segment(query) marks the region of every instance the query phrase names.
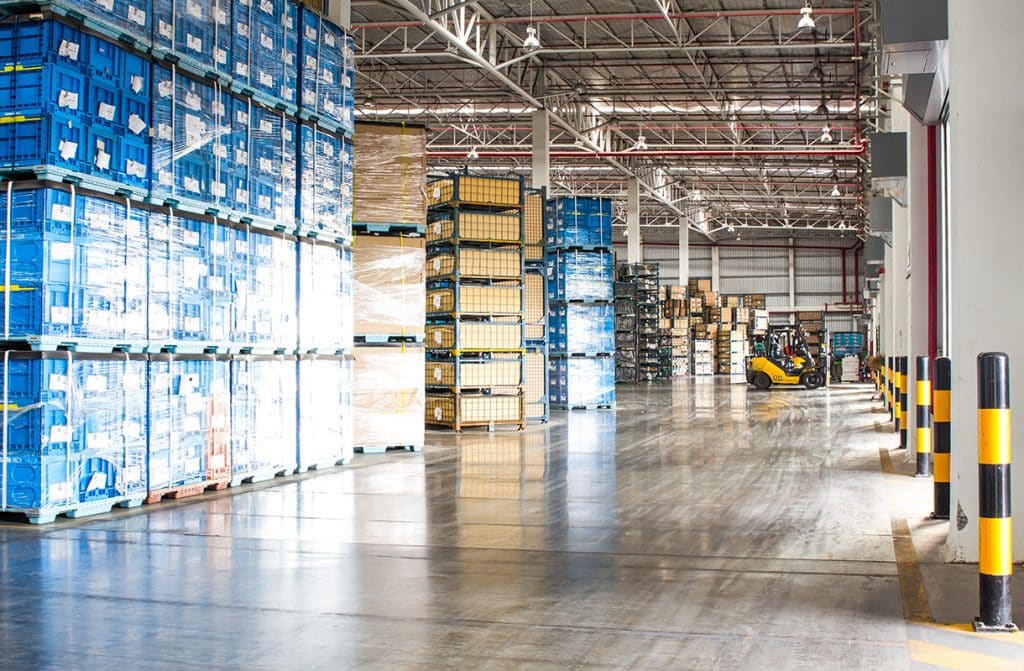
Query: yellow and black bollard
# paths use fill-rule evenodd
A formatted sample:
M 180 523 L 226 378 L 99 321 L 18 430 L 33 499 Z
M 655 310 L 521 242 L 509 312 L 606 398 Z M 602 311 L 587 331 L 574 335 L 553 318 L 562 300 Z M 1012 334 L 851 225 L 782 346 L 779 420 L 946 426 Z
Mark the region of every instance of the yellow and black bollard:
M 901 356 L 899 359 L 899 383 L 900 387 L 899 396 L 900 428 L 899 426 L 900 449 L 906 449 L 907 445 L 907 416 L 909 408 L 908 381 L 908 356 Z
M 917 356 L 916 361 L 916 396 L 915 400 L 916 416 L 916 477 L 931 477 L 933 469 L 932 443 L 933 437 L 931 405 L 931 380 L 930 361 L 927 356 Z
M 938 519 L 949 519 L 950 507 L 950 469 L 951 447 L 950 402 L 951 378 L 951 360 L 946 357 L 938 357 L 934 363 L 933 399 L 934 433 L 934 489 L 933 518 Z
M 975 631 L 1011 632 L 1018 630 L 1012 621 L 1012 606 L 1010 588 L 1012 573 L 1012 529 L 1010 487 L 1011 477 L 1011 428 L 1009 386 L 1009 357 L 1003 353 L 983 353 L 978 356 L 978 419 L 980 615 L 974 622 Z
M 900 430 L 901 418 L 900 375 L 899 362 L 901 357 L 894 357 L 893 362 L 893 371 L 894 375 L 893 382 L 893 406 L 894 432 L 898 434 Z
M 890 420 L 894 420 L 894 382 L 893 357 L 889 356 L 886 360 L 886 387 L 885 391 L 887 408 L 889 412 Z

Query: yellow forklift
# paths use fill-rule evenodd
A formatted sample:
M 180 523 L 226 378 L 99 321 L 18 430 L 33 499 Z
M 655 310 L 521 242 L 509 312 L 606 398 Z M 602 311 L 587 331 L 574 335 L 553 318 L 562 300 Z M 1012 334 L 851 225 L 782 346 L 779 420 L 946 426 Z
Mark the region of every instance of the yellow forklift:
M 755 348 L 755 355 L 750 358 L 747 367 L 747 381 L 760 390 L 768 390 L 773 384 L 786 385 L 802 385 L 808 389 L 816 389 L 827 383 L 823 366 L 817 363 L 807 347 L 806 336 L 801 326 L 776 325 L 769 327 L 763 348 Z M 791 348 L 791 355 L 785 352 L 786 343 Z

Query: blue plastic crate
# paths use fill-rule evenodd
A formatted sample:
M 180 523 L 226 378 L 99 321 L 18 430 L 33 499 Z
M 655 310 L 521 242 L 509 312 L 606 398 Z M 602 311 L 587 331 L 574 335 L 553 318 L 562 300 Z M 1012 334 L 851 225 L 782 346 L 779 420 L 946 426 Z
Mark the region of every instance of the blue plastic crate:
M 103 25 L 109 26 L 115 34 L 126 34 L 138 39 L 149 39 L 152 25 L 152 5 L 156 0 L 82 0 L 77 3 L 76 10 L 90 16 Z
M 86 101 L 88 75 L 78 67 L 54 63 L 44 63 L 39 65 L 17 68 L 0 74 L 0 106 L 5 118 L 14 117 L 16 112 L 28 116 L 35 116 L 57 112 L 68 114 L 86 114 L 88 109 Z
M 232 40 L 232 13 L 230 0 L 153 0 L 154 27 L 153 34 L 154 45 L 163 51 L 170 52 L 194 65 L 209 72 L 230 73 Z
M 352 374 L 351 361 L 335 357 L 299 358 L 297 366 L 298 373 L 297 469 L 303 471 L 312 468 L 320 468 L 350 461 L 353 453 L 352 414 Z
M 578 357 L 551 358 L 549 364 L 549 397 L 552 405 L 567 408 L 592 408 L 600 406 L 612 406 L 615 402 L 615 357 L 586 358 Z
M 280 0 L 268 0 L 254 3 L 253 19 L 250 28 L 250 86 L 258 92 L 291 104 L 296 104 L 298 79 L 298 56 L 297 9 L 294 4 Z
M 296 215 L 297 157 L 296 124 L 280 112 L 272 111 L 260 106 L 253 106 L 249 144 L 251 148 L 249 180 L 250 214 L 277 222 L 286 230 L 293 230 Z
M 611 200 L 607 198 L 574 196 L 556 198 L 548 201 L 545 222 L 546 229 L 545 233 L 546 243 L 550 247 L 612 247 L 612 225 Z
M 345 57 L 347 38 L 342 29 L 312 10 L 304 7 L 300 9 L 299 72 L 300 106 L 322 118 L 339 125 L 345 124 L 345 93 L 351 88 Z
M 57 63 L 81 69 L 85 67 L 86 57 L 88 53 L 87 38 L 79 28 L 53 20 L 44 20 L 39 15 L 25 14 L 8 17 L 0 24 L 0 61 L 5 65 L 16 65 L 27 66 L 45 63 Z
M 245 85 L 251 82 L 251 67 L 253 56 L 253 15 L 255 11 L 254 2 L 241 2 L 237 1 L 231 3 L 231 31 L 232 35 L 230 75 L 236 82 Z
M 343 199 L 343 192 L 346 181 L 346 174 L 351 172 L 351 146 L 347 141 L 338 136 L 307 124 L 301 124 L 299 128 L 297 216 L 300 230 L 328 240 L 349 240 L 351 236 L 351 212 L 346 216 L 343 200 L 351 203 L 351 197 Z
M 149 365 L 148 442 L 148 487 L 151 492 L 202 482 L 206 479 L 206 465 L 208 434 L 208 408 L 209 390 L 214 362 L 210 359 L 193 360 L 164 356 L 152 357 Z
M 556 250 L 549 253 L 547 260 L 547 281 L 549 302 L 578 301 L 613 301 L 614 265 L 614 255 L 609 251 Z
M 614 353 L 615 349 L 614 334 L 614 306 L 610 304 L 593 304 L 572 303 L 552 306 L 549 318 L 548 330 L 551 353 L 585 354 Z
M 256 357 L 232 360 L 231 365 L 231 455 L 232 477 L 235 482 L 254 477 L 264 479 L 280 472 L 293 472 L 296 466 L 296 412 L 297 406 L 295 360 L 290 357 Z

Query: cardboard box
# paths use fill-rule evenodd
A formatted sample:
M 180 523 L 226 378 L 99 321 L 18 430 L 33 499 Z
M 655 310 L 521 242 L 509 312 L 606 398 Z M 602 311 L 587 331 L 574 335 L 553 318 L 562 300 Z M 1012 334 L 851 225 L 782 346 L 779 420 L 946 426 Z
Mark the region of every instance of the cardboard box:
M 723 324 L 728 323 L 732 323 L 733 319 L 733 312 L 732 308 L 728 307 L 721 307 L 720 310 L 720 320 Z
M 699 313 L 703 311 L 704 307 L 703 296 L 695 296 L 689 300 L 689 309 L 690 313 Z
M 697 291 L 704 293 L 712 292 L 712 283 L 711 279 L 698 279 L 697 282 Z
M 411 125 L 372 123 L 357 123 L 353 145 L 353 221 L 357 223 L 410 224 L 422 225 L 426 222 L 427 202 L 425 188 L 427 176 L 426 157 L 426 131 L 424 127 Z
M 687 287 L 680 285 L 669 285 L 666 289 L 666 297 L 673 300 L 685 300 L 687 296 Z
M 736 308 L 740 307 L 740 296 L 731 295 L 724 297 L 724 304 L 728 307 L 732 308 Z
M 353 241 L 353 293 L 354 333 L 358 335 L 405 335 L 422 337 L 424 332 L 426 299 L 425 282 L 426 253 L 424 239 L 356 235 Z

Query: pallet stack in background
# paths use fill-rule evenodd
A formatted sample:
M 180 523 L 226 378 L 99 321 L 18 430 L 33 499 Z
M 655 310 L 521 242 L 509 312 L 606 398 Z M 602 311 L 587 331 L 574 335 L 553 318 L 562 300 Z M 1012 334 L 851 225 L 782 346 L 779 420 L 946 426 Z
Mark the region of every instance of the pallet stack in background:
M 37 523 L 62 515 L 79 516 L 302 470 L 344 463 L 351 457 L 351 251 L 352 42 L 341 29 L 287 0 L 192 3 L 187 14 L 168 1 L 99 3 L 55 0 L 44 4 L 0 2 L 7 14 L 0 22 L 0 50 L 6 67 L 0 75 L 0 170 L 6 178 L 0 213 L 8 222 L 3 265 L 4 422 L 1 510 L 22 513 Z
M 673 378 L 687 376 L 690 372 L 690 335 L 689 302 L 687 295 L 687 287 L 680 285 L 669 285 L 662 288 L 664 293 L 662 301 L 662 328 L 669 330 L 670 365 L 671 369 L 669 376 Z
M 355 335 L 353 392 L 355 451 L 376 454 L 396 447 L 419 452 L 424 445 L 425 357 L 423 342 L 426 311 L 426 250 L 424 237 L 426 225 L 426 132 L 423 127 L 400 124 L 358 123 L 354 144 L 354 180 L 353 228 Z
M 570 196 L 550 199 L 547 204 L 546 229 L 548 291 L 550 307 L 549 329 L 551 354 L 549 369 L 549 387 L 552 406 L 565 409 L 585 409 L 612 408 L 615 402 L 614 318 L 613 291 L 612 216 L 611 200 L 607 198 Z
M 822 351 L 822 344 L 827 342 L 827 334 L 824 327 L 824 313 L 820 311 L 802 311 L 797 314 L 798 323 L 802 327 L 806 334 L 806 341 L 810 352 L 816 361 L 820 359 Z
M 427 188 L 429 211 L 427 230 L 427 323 L 425 331 L 426 361 L 426 424 L 459 430 L 475 426 L 491 428 L 505 424 L 524 428 L 525 325 L 524 320 L 525 267 L 524 262 L 524 191 L 522 180 L 454 174 L 429 181 Z
M 547 422 L 550 417 L 550 404 L 548 383 L 549 355 L 548 315 L 549 311 L 544 243 L 546 208 L 546 189 L 529 188 L 524 197 L 525 265 L 525 299 L 524 314 L 526 347 L 524 393 L 525 397 L 526 419 L 532 421 Z
M 715 341 L 708 339 L 694 339 L 693 344 L 692 367 L 694 376 L 700 377 L 711 376 L 715 375 Z
M 661 312 L 659 282 L 659 268 L 657 264 L 634 264 L 624 263 L 617 266 L 615 287 L 616 295 L 616 328 L 617 356 L 621 370 L 617 371 L 616 380 L 622 382 L 654 381 L 658 379 L 661 365 L 662 336 L 660 318 Z

